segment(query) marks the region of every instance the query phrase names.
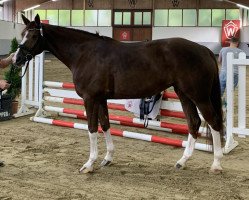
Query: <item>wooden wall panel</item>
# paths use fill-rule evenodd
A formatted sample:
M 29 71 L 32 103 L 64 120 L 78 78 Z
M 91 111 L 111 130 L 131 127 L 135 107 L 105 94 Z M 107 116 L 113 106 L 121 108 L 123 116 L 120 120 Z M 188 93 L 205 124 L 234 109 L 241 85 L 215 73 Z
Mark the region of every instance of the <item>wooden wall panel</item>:
M 222 1 L 212 0 L 178 0 L 179 2 L 178 6 L 174 7 L 172 0 L 137 0 L 137 3 L 135 7 L 131 7 L 128 0 L 93 0 L 93 8 L 88 6 L 88 0 L 64 0 L 60 0 L 56 2 L 52 2 L 49 0 L 16 0 L 15 2 L 16 12 L 20 11 L 35 5 L 40 4 L 39 9 L 83 9 L 84 1 L 85 1 L 85 9 L 113 9 L 111 8 L 118 9 L 161 9 L 184 8 L 239 8 L 234 4 Z M 249 6 L 249 0 L 232 0 L 235 2 L 245 5 Z
M 210 1 L 206 0 L 199 0 L 199 8 L 239 8 L 235 5 L 230 3 L 220 1 L 216 1 L 214 0 L 212 1 L 208 0 Z
M 168 9 L 177 8 L 175 9 L 180 8 L 196 8 L 197 4 L 198 4 L 198 0 L 178 0 L 178 4 L 177 2 L 172 3 L 174 2 L 171 0 L 153 0 L 155 1 L 154 5 L 155 9 Z
M 69 10 L 67 9 L 72 9 L 72 0 L 59 0 L 61 1 L 52 2 L 50 1 L 43 4 L 38 8 L 41 9 L 46 9 L 50 10 L 55 9 L 64 9 Z
M 88 9 L 112 9 L 112 1 L 114 0 L 93 0 L 93 7 L 89 7 L 88 2 L 88 0 L 85 0 L 85 8 Z
M 125 31 L 129 31 L 130 33 L 130 41 L 141 41 L 152 40 L 152 28 L 122 28 L 118 28 L 114 27 L 113 30 L 113 38 L 120 41 L 120 38 L 121 32 Z
M 48 0 L 24 0 L 26 1 L 20 0 L 16 0 L 15 3 L 16 12 L 18 12 L 33 6 L 35 5 L 42 4 L 45 2 L 48 2 Z
M 72 9 L 76 9 L 75 10 L 79 9 L 79 10 L 83 9 L 84 1 L 85 0 L 73 0 L 72 3 Z
M 147 41 L 145 40 L 151 41 L 152 39 L 152 28 L 133 28 L 133 41 Z
M 152 9 L 153 7 L 153 0 L 137 0 L 136 6 L 135 7 L 131 7 L 128 0 L 114 0 L 113 7 L 115 9 Z
M 85 1 L 85 9 L 111 9 L 112 7 L 112 0 L 93 0 L 93 7 L 89 7 L 88 2 L 88 0 L 61 0 L 60 1 L 52 2 L 48 2 L 41 5 L 40 9 L 83 9 L 84 7 L 84 1 Z

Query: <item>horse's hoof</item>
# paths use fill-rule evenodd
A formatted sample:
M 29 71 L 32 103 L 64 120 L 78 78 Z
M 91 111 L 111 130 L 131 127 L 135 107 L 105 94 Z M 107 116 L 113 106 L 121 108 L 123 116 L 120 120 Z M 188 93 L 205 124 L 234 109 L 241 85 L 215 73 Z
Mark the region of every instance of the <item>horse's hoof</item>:
M 111 164 L 111 161 L 109 161 L 105 159 L 101 162 L 100 166 L 102 167 L 107 166 Z
M 93 172 L 93 167 L 91 166 L 92 167 L 87 167 L 83 166 L 79 171 L 79 173 L 84 173 L 84 174 Z
M 0 167 L 3 167 L 4 166 L 4 162 L 2 161 L 0 161 Z
M 221 174 L 223 170 L 221 169 L 223 168 L 212 168 L 209 170 L 210 174 Z
M 178 163 L 176 163 L 175 167 L 177 170 L 184 169 L 184 166 Z

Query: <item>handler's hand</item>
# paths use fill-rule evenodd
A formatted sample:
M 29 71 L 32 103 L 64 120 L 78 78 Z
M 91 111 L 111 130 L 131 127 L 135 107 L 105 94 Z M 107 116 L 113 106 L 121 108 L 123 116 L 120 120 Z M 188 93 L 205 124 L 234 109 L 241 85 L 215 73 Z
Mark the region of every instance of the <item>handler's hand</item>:
M 6 82 L 8 81 L 4 80 L 0 80 L 0 89 L 4 90 L 10 87 L 10 84 Z

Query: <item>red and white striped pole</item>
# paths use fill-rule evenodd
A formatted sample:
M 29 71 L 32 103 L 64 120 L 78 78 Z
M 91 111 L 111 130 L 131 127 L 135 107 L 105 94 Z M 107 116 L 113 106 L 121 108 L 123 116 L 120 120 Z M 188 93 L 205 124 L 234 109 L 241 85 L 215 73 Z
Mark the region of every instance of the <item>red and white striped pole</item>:
M 187 141 L 183 141 L 183 140 L 169 138 L 156 136 L 147 134 L 133 132 L 125 131 L 118 129 L 111 128 L 110 131 L 111 134 L 117 136 L 130 138 L 147 141 L 151 142 L 164 144 L 179 147 L 186 147 L 187 143 Z M 88 130 L 88 125 L 84 124 L 69 122 L 61 120 L 56 120 L 39 117 L 32 117 L 31 120 L 37 122 L 44 123 L 52 125 L 66 127 L 80 129 L 84 130 Z M 200 143 L 196 143 L 194 148 L 199 150 L 206 151 L 210 151 L 212 150 L 212 146 L 205 144 Z M 101 127 L 100 129 L 99 127 L 98 132 L 102 132 Z

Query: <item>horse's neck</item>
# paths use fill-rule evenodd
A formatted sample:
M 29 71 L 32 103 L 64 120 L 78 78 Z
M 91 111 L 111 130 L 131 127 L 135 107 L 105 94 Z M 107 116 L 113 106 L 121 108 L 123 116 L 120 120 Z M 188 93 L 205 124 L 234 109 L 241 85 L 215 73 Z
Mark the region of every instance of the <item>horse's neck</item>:
M 45 39 L 46 39 L 46 44 L 45 49 L 49 51 L 53 54 L 69 68 L 69 69 L 76 64 L 80 56 L 84 54 L 84 50 L 81 46 L 79 53 L 79 49 L 75 48 L 81 44 L 82 44 L 89 41 L 89 37 L 88 34 L 84 34 L 84 32 L 75 32 L 74 30 L 62 28 L 63 27 L 50 26 L 46 26 L 43 31 Z M 81 37 L 76 37 L 79 36 Z

